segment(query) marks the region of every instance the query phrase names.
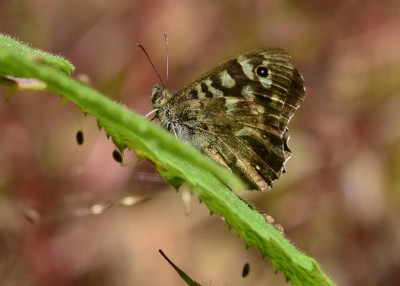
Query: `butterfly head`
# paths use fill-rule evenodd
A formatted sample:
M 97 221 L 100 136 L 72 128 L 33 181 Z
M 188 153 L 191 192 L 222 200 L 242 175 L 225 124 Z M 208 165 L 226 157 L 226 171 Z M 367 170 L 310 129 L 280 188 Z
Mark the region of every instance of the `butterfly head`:
M 166 104 L 167 102 L 171 97 L 172 96 L 164 86 L 161 86 L 157 84 L 155 85 L 154 85 L 151 91 L 151 100 L 155 108 L 158 108 Z
M 154 85 L 151 91 L 151 100 L 153 104 L 154 109 L 156 112 L 155 118 L 161 119 L 160 118 L 160 117 L 164 117 L 165 112 L 169 113 L 168 112 L 169 108 L 168 106 L 168 102 L 171 98 L 172 96 L 164 86 L 161 86 L 157 84 L 155 85 Z
M 154 85 L 151 91 L 151 100 L 153 104 L 158 104 L 162 97 L 165 90 L 165 88 L 157 84 L 155 85 Z

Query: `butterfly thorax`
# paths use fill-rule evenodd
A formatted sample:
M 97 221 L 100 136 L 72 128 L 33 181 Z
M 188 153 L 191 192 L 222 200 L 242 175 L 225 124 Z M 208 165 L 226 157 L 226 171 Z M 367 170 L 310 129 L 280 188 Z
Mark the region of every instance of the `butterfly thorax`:
M 179 111 L 179 106 L 175 106 L 173 99 L 174 95 L 172 94 L 165 88 L 163 86 L 155 85 L 152 89 L 151 95 L 151 99 L 153 104 L 154 109 L 156 109 L 156 116 L 155 116 L 158 120 L 162 127 L 173 133 L 179 139 L 187 141 L 191 144 L 191 134 L 190 130 L 183 124 L 184 119 Z

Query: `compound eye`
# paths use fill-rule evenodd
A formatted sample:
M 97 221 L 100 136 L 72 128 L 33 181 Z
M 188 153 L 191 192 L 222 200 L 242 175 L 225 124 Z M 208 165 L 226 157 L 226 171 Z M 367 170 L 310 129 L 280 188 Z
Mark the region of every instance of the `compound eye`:
M 153 104 L 158 101 L 161 97 L 163 93 L 163 88 L 157 85 L 156 85 L 152 88 L 151 95 L 151 100 Z
M 257 66 L 256 72 L 258 76 L 263 77 L 267 77 L 269 73 L 269 72 L 268 68 L 267 68 L 263 66 L 259 66 L 258 68 Z

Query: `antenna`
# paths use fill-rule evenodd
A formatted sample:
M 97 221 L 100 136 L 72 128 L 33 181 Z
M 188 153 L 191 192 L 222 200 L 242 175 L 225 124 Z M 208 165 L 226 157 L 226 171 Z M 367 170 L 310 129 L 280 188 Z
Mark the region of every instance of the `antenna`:
M 166 84 L 168 84 L 169 70 L 169 61 L 168 44 L 168 36 L 166 32 L 164 32 L 165 41 L 166 55 Z
M 140 44 L 136 44 L 144 53 L 146 56 L 153 69 L 160 81 L 162 86 L 163 86 L 164 89 L 165 87 L 165 86 L 160 76 L 151 60 L 147 52 L 144 47 Z

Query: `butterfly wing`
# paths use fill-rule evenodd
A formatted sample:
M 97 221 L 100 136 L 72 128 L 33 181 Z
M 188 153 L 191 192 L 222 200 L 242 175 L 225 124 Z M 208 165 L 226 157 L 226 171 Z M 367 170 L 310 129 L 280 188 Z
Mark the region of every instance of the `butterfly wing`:
M 272 187 L 272 181 L 278 178 L 284 170 L 284 164 L 290 155 L 290 150 L 287 146 L 288 135 L 287 124 L 304 97 L 303 78 L 290 62 L 290 56 L 284 51 L 277 49 L 265 49 L 252 51 L 241 55 L 220 65 L 173 96 L 162 106 L 158 107 L 160 111 L 158 117 L 162 124 L 175 133 L 177 137 L 187 141 L 239 176 L 253 188 L 264 191 Z

